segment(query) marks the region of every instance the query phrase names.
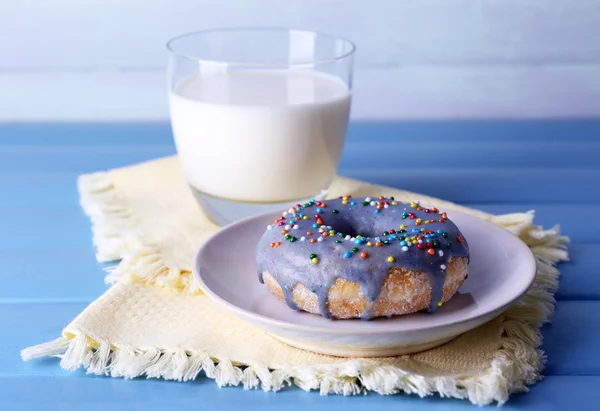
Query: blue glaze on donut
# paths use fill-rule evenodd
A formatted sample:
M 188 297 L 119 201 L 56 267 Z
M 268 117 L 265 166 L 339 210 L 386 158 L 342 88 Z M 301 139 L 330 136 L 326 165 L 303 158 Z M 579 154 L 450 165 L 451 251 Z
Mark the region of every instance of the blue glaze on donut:
M 435 311 L 441 298 L 446 275 L 446 268 L 451 258 L 469 257 L 468 245 L 456 225 L 441 212 L 423 208 L 416 204 L 396 202 L 391 198 L 354 198 L 350 201 L 342 198 L 320 202 L 312 201 L 306 204 L 292 208 L 278 221 L 270 225 L 260 240 L 257 249 L 257 263 L 259 279 L 263 283 L 262 274 L 267 270 L 281 287 L 286 302 L 290 308 L 297 309 L 292 296 L 292 292 L 297 283 L 301 283 L 317 295 L 321 314 L 330 319 L 327 303 L 328 290 L 338 277 L 359 284 L 361 292 L 371 303 L 361 315 L 362 319 L 372 319 L 372 308 L 391 266 L 398 266 L 413 270 L 423 270 L 428 276 L 432 289 L 432 298 L 428 311 Z M 434 234 L 423 238 L 423 251 L 413 244 L 404 252 L 401 243 L 412 236 L 423 235 L 422 228 Z M 333 236 L 323 236 L 318 227 L 328 232 L 330 227 L 337 233 Z M 432 247 L 434 255 L 428 253 L 427 240 L 440 245 Z M 314 265 L 309 256 L 315 253 L 319 262 Z M 317 220 L 316 214 L 320 216 L 323 224 L 314 226 Z M 311 243 L 310 239 L 320 237 L 321 241 Z M 369 254 L 364 259 L 359 256 L 363 251 Z M 347 252 L 351 253 L 351 258 L 343 258 Z M 286 226 L 290 226 L 286 233 L 282 233 Z M 357 234 L 365 239 L 357 241 Z M 388 257 L 393 257 L 394 262 L 388 262 Z M 317 208 L 321 208 L 321 213 L 316 213 Z M 381 246 L 376 246 L 377 241 L 381 241 Z M 406 225 L 404 229 L 399 228 L 401 224 Z M 372 246 L 366 244 L 370 241 Z

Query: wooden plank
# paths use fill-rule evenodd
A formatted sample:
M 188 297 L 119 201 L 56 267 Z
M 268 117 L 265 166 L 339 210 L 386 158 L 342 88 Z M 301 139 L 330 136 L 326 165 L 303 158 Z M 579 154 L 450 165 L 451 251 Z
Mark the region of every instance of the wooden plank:
M 600 300 L 600 278 L 597 259 L 600 254 L 600 248 L 598 244 L 573 244 L 569 247 L 570 261 L 560 265 L 559 269 L 561 273 L 560 286 L 556 296 L 557 300 Z
M 384 145 L 406 142 L 441 145 L 446 149 L 456 144 L 483 148 L 487 145 L 500 148 L 515 145 L 520 150 L 527 150 L 527 147 L 544 150 L 546 146 L 574 150 L 579 154 L 581 147 L 596 147 L 600 136 L 600 119 L 528 120 L 495 120 L 491 119 L 477 120 L 461 120 L 456 119 L 443 121 L 354 121 L 349 124 L 347 143 L 350 147 L 360 146 L 361 150 Z M 173 146 L 170 123 L 166 122 L 94 122 L 63 123 L 59 122 L 41 123 L 9 123 L 0 123 L 0 147 L 4 150 L 25 146 L 31 147 L 35 150 L 69 146 L 74 149 L 92 146 L 119 149 L 123 147 L 138 147 Z
M 38 173 L 34 174 L 0 174 L 0 193 L 2 193 L 2 203 L 8 207 L 21 207 L 39 203 L 44 205 L 46 209 L 61 206 L 78 204 L 79 198 L 76 186 L 77 175 L 73 173 Z
M 61 208 L 31 207 L 21 207 L 10 210 L 4 209 L 0 217 L 0 227 L 2 227 L 2 236 L 0 236 L 0 249 L 6 251 L 27 248 L 33 253 L 39 250 L 47 250 L 49 246 L 60 248 L 71 248 L 80 246 L 82 243 L 91 245 L 91 229 L 88 220 L 81 209 L 77 211 L 77 207 Z
M 472 203 L 468 206 L 497 215 L 528 211 L 531 210 L 535 212 L 535 224 L 548 228 L 558 225 L 562 234 L 569 236 L 574 243 L 583 244 L 594 244 L 600 242 L 600 238 L 596 225 L 583 223 L 577 218 L 569 218 L 569 214 L 573 208 L 571 203 L 566 202 L 561 204 L 535 204 L 531 203 L 527 204 L 491 204 L 493 203 L 484 204 Z M 592 215 L 597 213 L 600 209 L 600 204 L 595 203 L 593 204 L 584 204 L 578 205 L 577 210 L 578 215 Z
M 600 116 L 600 63 L 587 65 L 496 66 L 492 65 L 450 66 L 403 66 L 388 68 L 365 68 L 356 70 L 353 86 L 352 118 L 358 120 L 436 119 L 583 118 Z M 98 70 L 66 72 L 62 71 L 0 72 L 0 121 L 163 121 L 168 119 L 164 69 L 126 71 Z M 49 100 L 42 96 L 61 96 Z
M 59 147 L 55 146 L 16 146 L 0 147 L 0 173 L 11 173 L 20 172 L 61 173 L 65 172 L 82 174 L 127 166 L 158 158 L 176 154 L 175 145 L 151 145 L 113 146 L 99 145 L 78 147 L 68 146 Z
M 226 5 L 207 0 L 178 0 L 165 3 L 159 0 L 121 2 L 117 0 L 78 2 L 67 0 L 49 0 L 42 2 L 2 1 L 0 9 L 4 24 L 0 47 L 3 51 L 0 68 L 8 69 L 51 69 L 63 67 L 85 70 L 107 67 L 112 68 L 153 67 L 162 66 L 166 57 L 164 45 L 168 38 L 183 32 L 216 27 L 289 26 L 321 30 L 352 38 L 358 45 L 358 66 L 381 67 L 420 64 L 530 64 L 599 62 L 600 44 L 591 40 L 600 34 L 597 23 L 599 15 L 597 0 L 579 0 L 566 3 L 529 0 L 525 6 L 521 0 L 481 0 L 476 3 L 465 0 L 429 0 L 422 2 L 397 2 L 386 0 L 367 2 L 358 0 L 315 2 L 288 0 L 285 4 L 272 0 L 230 0 Z M 36 34 L 44 30 L 45 41 L 41 42 Z M 59 26 L 62 30 L 49 30 Z
M 52 122 L 48 123 L 28 122 L 11 123 L 7 122 L 0 122 L 0 146 L 4 149 L 15 146 L 29 146 L 35 148 L 41 147 L 64 146 L 80 147 L 93 146 L 141 146 L 172 145 L 171 128 L 169 122 L 138 122 L 132 123 L 106 122 L 92 123 L 88 122 L 72 123 Z M 597 128 L 600 130 L 600 120 Z
M 3 229 L 0 235 L 0 246 L 13 250 L 23 247 L 31 247 L 37 250 L 47 246 L 49 237 L 53 239 L 53 245 L 57 247 L 88 245 L 91 234 L 88 220 L 77 203 L 72 203 L 63 205 L 51 204 L 47 207 L 45 202 L 35 206 L 23 204 L 14 206 L 0 205 L 0 225 Z M 521 203 L 508 205 L 486 204 L 468 204 L 474 208 L 497 214 L 507 214 L 517 212 L 536 211 L 535 223 L 550 228 L 560 223 L 561 232 L 571 238 L 575 244 L 600 244 L 600 239 L 597 228 L 593 225 L 583 224 L 575 219 L 565 218 L 565 205 L 547 204 L 534 204 Z M 596 204 L 581 205 L 578 212 L 583 215 L 593 215 L 600 207 Z M 75 191 L 74 187 L 70 190 Z
M 4 303 L 49 302 L 72 302 L 89 303 L 103 293 L 108 287 L 104 282 L 105 273 L 104 268 L 109 267 L 114 264 L 108 263 L 103 264 L 96 262 L 95 251 L 90 239 L 90 234 L 87 239 L 80 235 L 75 238 L 80 244 L 70 247 L 62 247 L 48 244 L 44 247 L 36 245 L 34 240 L 29 247 L 19 248 L 0 247 L 0 279 L 4 285 L 0 290 L 0 302 Z
M 90 235 L 84 228 L 85 222 L 81 221 L 76 222 L 80 227 L 79 234 L 73 234 L 73 220 L 65 223 L 68 231 L 74 236 L 72 243 L 78 243 L 69 247 L 57 245 L 55 240 L 51 247 L 43 240 L 47 237 L 32 241 L 29 245 L 21 244 L 21 247 L 3 247 L 0 251 L 0 279 L 4 285 L 0 290 L 0 302 L 47 302 L 51 301 L 64 302 L 90 302 L 107 289 L 103 279 L 106 273 L 102 270 L 112 263 L 101 264 L 96 262 L 94 249 L 90 239 Z M 586 244 L 576 243 L 568 248 L 572 260 L 559 266 L 561 274 L 560 287 L 556 295 L 557 300 L 593 300 L 600 301 L 600 278 L 597 267 L 597 257 L 600 253 L 600 244 Z
M 411 140 L 419 144 L 433 143 L 442 144 L 450 143 L 489 144 L 496 146 L 501 146 L 505 144 L 531 144 L 537 147 L 550 143 L 554 144 L 567 142 L 574 146 L 582 144 L 586 145 L 597 140 L 600 135 L 600 119 L 544 119 L 540 120 L 530 119 L 492 119 L 470 120 L 453 119 L 449 120 L 426 121 L 418 120 L 392 121 L 355 121 L 350 123 L 347 140 L 351 142 L 368 143 L 389 143 L 403 139 Z
M 369 170 L 356 168 L 347 170 L 341 170 L 342 174 L 352 178 L 357 178 L 369 182 L 403 189 L 449 200 L 458 203 L 484 202 L 493 203 L 534 203 L 555 202 L 558 198 L 570 201 L 577 199 L 578 203 L 600 203 L 600 191 L 588 189 L 595 186 L 600 179 L 600 171 L 592 170 L 558 170 L 554 168 L 523 170 L 495 168 L 478 169 L 476 173 L 469 169 L 427 169 L 415 169 L 401 170 L 391 167 L 387 170 Z
M 409 136 L 400 135 L 387 141 L 375 138 L 371 141 L 349 140 L 345 145 L 340 166 L 341 171 L 356 167 L 373 169 L 386 168 L 391 164 L 397 164 L 402 167 L 406 163 L 411 164 L 416 163 L 406 153 L 413 153 L 419 159 L 426 157 L 421 163 L 425 163 L 428 168 L 506 168 L 531 169 L 556 164 L 560 169 L 573 168 L 600 168 L 600 140 L 587 142 L 578 144 L 566 141 L 553 141 L 535 144 L 527 140 L 516 142 L 461 141 L 460 139 L 448 139 L 444 141 L 417 141 Z M 88 173 L 103 169 L 120 167 L 152 159 L 176 154 L 174 143 L 170 140 L 169 144 L 157 145 L 109 145 L 105 144 L 91 145 L 14 145 L 0 146 L 0 173 L 27 172 L 72 172 Z
M 404 171 L 396 169 L 379 170 L 351 169 L 340 171 L 343 175 L 373 183 L 395 187 L 436 197 L 463 204 L 476 203 L 511 203 L 526 204 L 553 203 L 558 198 L 570 201 L 576 198 L 579 204 L 589 204 L 600 203 L 600 192 L 596 190 L 589 190 L 588 187 L 593 187 L 600 178 L 600 170 L 566 170 L 546 169 L 524 170 L 504 170 L 500 168 L 478 170 L 476 174 L 470 169 L 456 169 L 452 170 L 430 169 L 421 170 L 411 169 Z M 14 195 L 3 200 L 6 207 L 25 206 L 43 200 L 47 206 L 68 205 L 78 202 L 75 182 L 79 173 L 74 172 L 64 173 L 0 173 L 0 192 Z
M 545 375 L 600 375 L 600 353 L 596 348 L 600 333 L 600 301 L 559 301 L 552 323 L 543 328 L 544 340 L 543 348 L 548 356 L 548 362 Z M 5 319 L 0 325 L 0 333 L 8 346 L 15 347 L 13 350 L 0 350 L 0 370 L 3 375 L 18 376 L 42 376 L 53 375 L 57 365 L 56 360 L 28 363 L 25 368 L 19 357 L 15 355 L 14 350 L 39 342 L 55 338 L 61 330 L 86 304 L 76 303 L 0 303 L 0 315 Z
M 502 168 L 525 169 L 545 168 L 554 164 L 562 170 L 569 168 L 600 168 L 600 140 L 587 142 L 579 144 L 567 141 L 536 143 L 525 138 L 518 142 L 499 142 L 487 141 L 483 138 L 476 142 L 450 137 L 443 141 L 429 140 L 422 141 L 400 133 L 397 137 L 381 143 L 374 141 L 349 141 L 345 146 L 340 166 L 341 170 L 353 167 L 368 168 L 374 170 L 387 167 L 391 164 L 396 164 L 401 167 L 405 164 L 418 164 L 435 169 L 473 168 L 474 173 L 479 168 Z
M 87 376 L 83 378 L 65 378 L 39 377 L 23 379 L 6 377 L 0 377 L 0 391 L 5 409 L 43 409 L 49 411 L 60 411 L 84 407 L 86 411 L 105 411 L 108 405 L 113 411 L 138 410 L 193 409 L 199 406 L 227 411 L 245 409 L 289 411 L 308 408 L 314 411 L 329 411 L 333 409 L 342 409 L 346 411 L 359 411 L 376 407 L 425 411 L 471 411 L 475 407 L 466 401 L 433 397 L 422 399 L 414 395 L 381 396 L 376 394 L 350 397 L 332 395 L 321 396 L 316 392 L 308 393 L 292 387 L 277 393 L 266 393 L 259 390 L 247 391 L 237 387 L 218 388 L 213 382 L 204 380 L 188 383 L 168 382 L 157 380 L 118 380 L 102 377 Z M 600 383 L 599 376 L 573 377 L 560 376 L 547 378 L 533 387 L 530 393 L 514 395 L 502 409 L 509 411 L 515 410 L 544 411 L 561 410 L 573 408 L 582 411 L 595 410 L 600 399 L 600 391 L 596 388 Z
M 95 264 L 89 222 L 77 204 L 74 182 L 70 182 L 52 196 L 42 195 L 43 202 L 36 206 L 30 205 L 34 198 L 21 199 L 21 204 L 7 207 L 6 202 L 0 206 L 0 225 L 3 229 L 0 238 L 0 276 L 7 286 L 0 289 L 0 298 L 49 298 L 53 297 L 78 298 L 91 298 L 101 290 L 88 280 L 93 276 L 98 279 L 102 277 L 101 266 Z M 561 288 L 558 293 L 558 299 L 600 299 L 600 277 L 596 276 L 596 256 L 600 253 L 597 232 L 593 225 L 581 224 L 577 219 L 564 219 L 564 205 L 548 204 L 470 204 L 475 208 L 498 214 L 536 210 L 536 223 L 548 227 L 560 222 L 563 234 L 570 236 L 574 244 L 569 247 L 572 261 L 561 266 L 562 273 Z M 82 285 L 77 295 L 64 294 L 64 284 L 73 282 Z M 584 214 L 593 214 L 598 205 L 582 205 L 579 211 Z M 3 191 L 8 199 L 18 198 L 18 191 L 8 192 L 5 187 Z M 63 199 L 65 204 L 54 203 L 56 197 Z M 46 275 L 48 271 L 59 273 L 55 276 Z M 32 259 L 27 256 L 33 253 L 38 257 Z M 22 281 L 30 285 L 23 288 Z M 47 249 L 51 238 L 52 247 Z M 47 182 L 39 187 L 48 187 Z
M 38 304 L 24 303 L 0 303 L 0 334 L 3 340 L 3 345 L 8 348 L 0 351 L 0 377 L 26 377 L 39 376 L 72 377 L 77 375 L 61 370 L 55 358 L 48 358 L 33 362 L 23 362 L 19 355 L 20 350 L 28 346 L 35 345 L 46 341 L 50 341 L 60 336 L 62 329 L 86 307 L 87 303 L 53 303 L 47 302 Z
M 597 347 L 600 336 L 600 301 L 562 301 L 557 304 L 555 314 L 551 324 L 545 327 L 543 331 L 544 337 L 544 343 L 543 347 L 548 357 L 548 361 L 545 373 L 549 375 L 600 375 L 600 351 Z

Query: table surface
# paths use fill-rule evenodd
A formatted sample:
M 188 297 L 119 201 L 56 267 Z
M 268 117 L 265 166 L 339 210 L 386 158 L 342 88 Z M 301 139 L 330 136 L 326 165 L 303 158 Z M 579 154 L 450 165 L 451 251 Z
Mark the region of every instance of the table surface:
M 465 401 L 399 395 L 394 396 L 322 397 L 293 387 L 276 394 L 232 388 L 219 389 L 213 381 L 205 378 L 187 384 L 155 380 L 125 380 L 85 375 L 83 371 L 71 373 L 60 369 L 56 359 L 50 358 L 24 363 L 19 359 L 19 349 L 58 337 L 63 326 L 105 290 L 103 266 L 95 261 L 89 222 L 80 209 L 74 180 L 80 174 L 126 165 L 175 153 L 169 126 L 164 123 L 115 124 L 0 124 L 0 385 L 0 409 L 57 409 L 114 410 L 207 407 L 211 409 L 267 409 L 358 410 L 379 405 L 414 410 L 460 410 L 474 407 Z M 565 121 L 515 121 L 352 123 L 340 168 L 340 174 L 433 195 L 493 213 L 506 213 L 535 209 L 538 223 L 547 227 L 559 223 L 564 233 L 572 238 L 571 261 L 560 266 L 562 275 L 553 324 L 544 327 L 544 349 L 548 357 L 544 380 L 533 387 L 529 394 L 513 396 L 504 409 L 551 410 L 572 406 L 576 409 L 598 409 L 600 402 L 600 274 L 594 256 L 600 255 L 600 218 L 600 120 Z M 403 166 L 400 160 L 407 152 L 415 155 L 412 164 L 424 161 L 425 168 Z M 581 214 L 586 215 L 586 223 L 579 222 Z

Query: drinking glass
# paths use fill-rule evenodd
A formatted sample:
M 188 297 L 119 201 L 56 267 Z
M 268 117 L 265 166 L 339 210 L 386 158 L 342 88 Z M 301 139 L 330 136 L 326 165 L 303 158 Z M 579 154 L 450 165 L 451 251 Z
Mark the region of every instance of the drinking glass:
M 185 34 L 172 39 L 167 45 L 170 54 L 168 81 L 170 118 L 179 159 L 188 183 L 197 201 L 211 219 L 220 225 L 257 213 L 323 197 L 335 177 L 344 143 L 351 102 L 352 75 L 355 46 L 352 42 L 338 37 L 312 31 L 277 28 L 235 28 L 202 31 Z

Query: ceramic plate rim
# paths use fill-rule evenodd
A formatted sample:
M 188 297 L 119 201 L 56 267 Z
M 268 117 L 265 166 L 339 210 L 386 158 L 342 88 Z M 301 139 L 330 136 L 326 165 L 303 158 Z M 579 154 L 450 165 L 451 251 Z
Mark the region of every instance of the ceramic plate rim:
M 282 211 L 276 210 L 253 215 L 228 224 L 212 235 L 198 249 L 194 257 L 192 267 L 192 273 L 200 288 L 212 301 L 234 313 L 239 317 L 250 317 L 259 322 L 272 324 L 285 328 L 312 332 L 336 334 L 372 334 L 374 330 L 359 330 L 335 329 L 314 325 L 299 324 L 292 322 L 276 319 L 242 308 L 223 298 L 211 290 L 209 286 L 203 281 L 198 268 L 203 254 L 215 238 L 233 229 L 237 226 L 246 224 L 248 221 L 263 219 L 267 222 L 273 220 L 273 216 L 279 215 Z M 526 286 L 502 304 L 479 314 L 443 324 L 419 324 L 413 327 L 401 328 L 397 330 L 381 330 L 380 333 L 409 332 L 431 330 L 455 326 L 480 319 L 500 312 L 508 308 L 527 293 L 534 283 L 537 275 L 537 262 L 531 250 L 520 238 L 504 229 L 484 219 L 455 210 L 450 211 L 472 219 L 477 219 L 489 229 L 498 231 L 510 236 L 517 246 L 525 251 L 525 255 L 533 267 L 531 277 Z M 362 321 L 356 319 L 338 321 Z

